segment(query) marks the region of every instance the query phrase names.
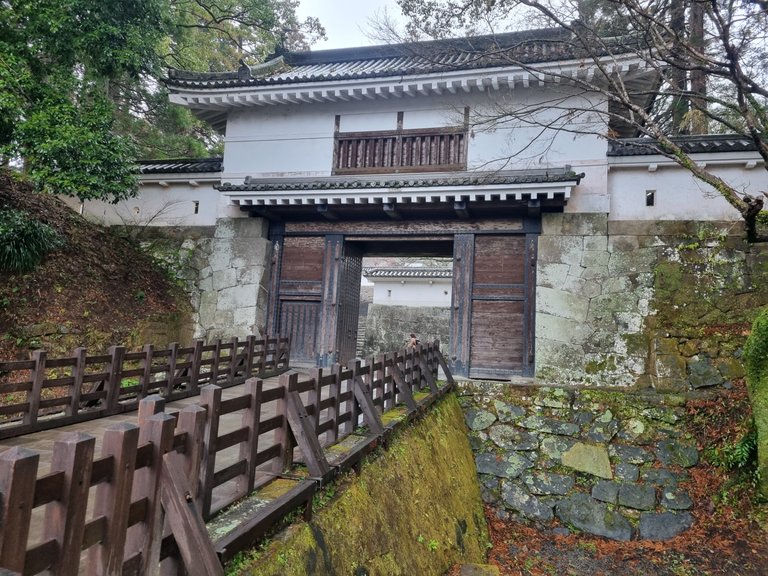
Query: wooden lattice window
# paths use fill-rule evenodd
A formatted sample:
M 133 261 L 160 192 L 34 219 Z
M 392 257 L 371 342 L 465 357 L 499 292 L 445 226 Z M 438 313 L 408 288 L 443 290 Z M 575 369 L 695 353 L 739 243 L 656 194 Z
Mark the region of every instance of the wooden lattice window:
M 403 113 L 399 111 L 397 129 L 387 131 L 339 132 L 340 117 L 336 116 L 336 127 L 334 143 L 333 174 L 368 174 L 451 171 L 466 170 L 468 121 L 459 126 L 419 129 L 403 129 Z M 465 120 L 469 111 L 465 110 Z

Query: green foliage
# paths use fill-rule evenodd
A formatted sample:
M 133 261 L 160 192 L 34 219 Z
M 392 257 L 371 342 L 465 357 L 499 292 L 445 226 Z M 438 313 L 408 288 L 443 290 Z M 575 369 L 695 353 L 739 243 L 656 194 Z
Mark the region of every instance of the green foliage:
M 747 340 L 744 349 L 745 365 L 747 377 L 747 385 L 755 426 L 755 439 L 757 458 L 757 464 L 758 496 L 768 501 L 768 308 L 763 308 L 757 316 L 753 324 L 751 333 Z
M 707 452 L 707 459 L 715 465 L 728 469 L 742 472 L 753 473 L 757 455 L 757 436 L 755 428 L 752 424 L 740 440 L 732 444 L 726 444 L 720 447 L 716 447 L 710 448 Z
M 133 159 L 136 155 L 135 148 L 129 139 L 114 132 L 113 106 L 104 95 L 95 90 L 81 95 L 78 102 L 74 103 L 58 94 L 51 94 L 31 110 L 16 131 L 16 150 L 24 156 L 30 177 L 41 191 L 76 197 L 80 199 L 104 198 L 115 201 L 134 196 L 138 183 Z
M 753 324 L 752 331 L 745 345 L 744 351 L 745 363 L 748 381 L 756 384 L 767 379 L 768 379 L 768 308 L 761 311 L 757 316 Z
M 22 164 L 39 189 L 86 200 L 98 198 L 116 202 L 136 194 L 135 159 L 200 156 L 220 152 L 220 137 L 187 110 L 170 104 L 161 77 L 168 66 L 206 71 L 236 68 L 239 58 L 263 58 L 278 42 L 300 47 L 325 34 L 315 18 L 299 22 L 295 14 L 298 0 L 22 0 L 0 3 L 0 163 L 11 161 Z
M 56 231 L 46 224 L 29 218 L 21 210 L 7 209 L 0 211 L 0 270 L 13 273 L 21 273 L 33 270 L 43 259 L 45 255 L 63 245 L 64 241 Z
M 128 138 L 114 133 L 116 97 L 120 86 L 135 84 L 144 76 L 159 71 L 160 58 L 156 48 L 168 29 L 167 0 L 69 0 L 65 2 L 50 0 L 22 0 L 0 5 L 0 126 L 0 157 L 22 161 L 27 172 L 40 189 L 83 199 L 103 198 L 115 201 L 133 195 L 136 188 L 134 169 L 135 148 Z

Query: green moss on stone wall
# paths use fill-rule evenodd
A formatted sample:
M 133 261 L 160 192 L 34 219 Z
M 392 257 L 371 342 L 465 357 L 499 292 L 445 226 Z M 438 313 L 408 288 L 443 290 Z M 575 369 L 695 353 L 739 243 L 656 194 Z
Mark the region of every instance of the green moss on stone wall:
M 745 348 L 745 355 L 747 374 L 747 384 L 757 433 L 758 463 L 758 493 L 764 499 L 768 499 L 768 309 L 763 309 L 754 322 L 751 334 L 747 341 Z
M 757 310 L 768 301 L 764 250 L 759 246 L 748 246 L 734 237 L 728 237 L 701 225 L 697 234 L 681 241 L 675 249 L 670 249 L 654 268 L 654 296 L 651 307 L 656 312 L 652 323 L 646 322 L 646 333 L 651 343 L 650 373 L 656 377 L 655 386 L 662 390 L 681 390 L 689 386 L 696 388 L 718 384 L 745 375 L 738 358 Z
M 295 525 L 273 542 L 258 559 L 236 573 L 262 576 L 341 575 L 397 576 L 442 574 L 457 562 L 480 562 L 484 560 L 488 538 L 473 457 L 468 443 L 462 411 L 455 396 L 450 395 L 434 407 L 427 416 L 395 439 L 388 450 L 364 466 L 359 477 L 353 478 L 337 499 L 316 513 L 311 522 Z

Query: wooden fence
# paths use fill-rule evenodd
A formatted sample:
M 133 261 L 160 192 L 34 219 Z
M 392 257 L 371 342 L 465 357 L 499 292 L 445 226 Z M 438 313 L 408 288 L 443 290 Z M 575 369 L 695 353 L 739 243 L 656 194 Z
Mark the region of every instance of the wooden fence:
M 288 369 L 290 345 L 289 339 L 280 337 L 261 339 L 250 336 L 243 340 L 217 341 L 207 345 L 198 339 L 190 348 L 172 344 L 165 350 L 147 344 L 141 352 L 131 352 L 120 346 L 111 347 L 108 354 L 88 356 L 85 348 L 78 348 L 71 358 L 48 359 L 44 350 L 35 351 L 30 361 L 0 362 L 0 397 L 8 395 L 15 400 L 0 407 L 0 439 L 16 436 L 137 409 L 140 400 L 156 393 L 171 401 L 198 394 L 203 385 L 212 384 L 225 387 L 240 384 L 252 376 Z M 14 399 L 23 396 L 23 400 Z
M 291 512 L 301 510 L 309 519 L 315 489 L 341 472 L 359 466 L 363 457 L 385 441 L 394 428 L 417 416 L 452 386 L 453 381 L 436 343 L 402 350 L 344 368 L 337 365 L 328 370 L 314 370 L 307 380 L 293 372 L 282 374 L 278 386 L 268 387 L 257 377 L 246 381 L 246 394 L 223 400 L 221 387 L 207 384 L 202 390 L 200 405 L 187 407 L 173 416 L 164 412 L 164 399 L 156 395 L 140 401 L 137 425 L 119 423 L 104 433 L 100 458 L 94 455 L 95 438 L 79 432 L 65 435 L 55 444 L 50 473 L 38 476 L 39 455 L 22 447 L 13 447 L 0 455 L 0 567 L 13 573 L 76 575 L 80 569 L 91 575 L 178 573 L 198 575 L 222 574 L 221 563 L 254 543 Z M 279 481 L 291 481 L 290 487 L 269 500 L 264 494 Z M 440 388 L 436 380 L 439 365 L 443 367 L 449 382 Z M 243 519 L 241 509 L 250 499 L 259 505 Z M 230 526 L 226 531 L 208 536 L 215 522 Z M 385 410 L 398 410 L 400 418 L 381 418 Z M 220 459 L 227 451 L 237 453 L 226 461 Z M 236 522 L 226 515 L 232 510 L 238 518 Z M 233 414 L 240 424 L 231 426 Z M 207 529 L 203 522 L 213 519 Z

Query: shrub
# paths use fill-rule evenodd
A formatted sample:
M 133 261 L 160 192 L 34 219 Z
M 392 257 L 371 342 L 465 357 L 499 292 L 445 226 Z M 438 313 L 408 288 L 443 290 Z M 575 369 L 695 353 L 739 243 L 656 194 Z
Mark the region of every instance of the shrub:
M 40 263 L 47 254 L 63 245 L 63 239 L 53 228 L 48 225 L 28 217 L 26 213 L 20 210 L 12 209 L 0 210 L 0 271 L 19 273 L 31 271 Z

